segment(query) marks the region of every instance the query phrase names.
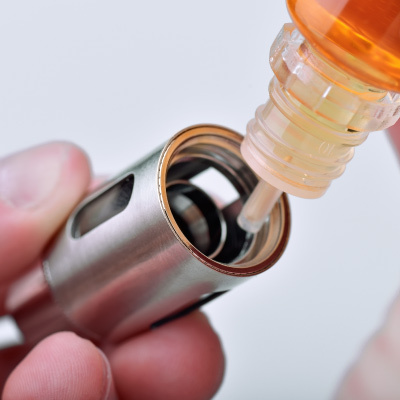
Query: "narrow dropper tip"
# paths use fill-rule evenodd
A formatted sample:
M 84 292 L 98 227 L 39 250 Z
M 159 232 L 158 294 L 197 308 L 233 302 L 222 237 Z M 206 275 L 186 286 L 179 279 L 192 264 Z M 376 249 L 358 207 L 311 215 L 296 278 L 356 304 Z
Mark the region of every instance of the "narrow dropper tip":
M 249 197 L 243 207 L 237 219 L 238 225 L 244 230 L 251 233 L 256 233 L 260 230 L 267 219 L 277 201 L 281 195 L 282 191 L 261 180 Z

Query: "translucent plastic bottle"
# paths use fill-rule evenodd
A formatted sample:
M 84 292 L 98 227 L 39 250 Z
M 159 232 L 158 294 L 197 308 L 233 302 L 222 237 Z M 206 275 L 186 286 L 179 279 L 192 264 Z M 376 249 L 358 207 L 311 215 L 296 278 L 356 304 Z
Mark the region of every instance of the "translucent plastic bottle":
M 285 192 L 305 198 L 316 198 L 323 195 L 332 181 L 343 173 L 347 162 L 352 158 L 355 146 L 361 144 L 367 137 L 369 132 L 384 129 L 394 124 L 400 116 L 400 81 L 400 0 L 287 0 L 288 9 L 295 24 L 285 24 L 270 50 L 270 64 L 275 75 L 269 86 L 270 98 L 266 104 L 259 107 L 254 118 L 248 124 L 246 137 L 242 145 L 242 156 L 262 180 L 245 205 L 238 219 L 239 224 L 248 231 L 256 232 L 263 224 L 280 193 Z
M 294 24 L 315 50 L 346 72 L 367 83 L 381 89 L 400 92 L 400 0 L 287 0 L 287 6 Z

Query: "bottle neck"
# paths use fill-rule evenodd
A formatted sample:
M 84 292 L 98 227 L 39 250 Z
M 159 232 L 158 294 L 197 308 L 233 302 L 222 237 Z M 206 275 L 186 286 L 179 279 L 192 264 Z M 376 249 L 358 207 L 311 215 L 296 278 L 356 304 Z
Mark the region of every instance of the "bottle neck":
M 270 100 L 258 108 L 254 119 L 249 122 L 246 137 L 242 145 L 242 153 L 247 163 L 264 181 L 285 192 L 307 198 L 316 198 L 322 196 L 329 186 L 331 181 L 343 173 L 347 162 L 352 158 L 355 146 L 361 144 L 367 137 L 369 132 L 384 129 L 396 122 L 400 115 L 400 95 L 376 89 L 350 76 L 345 72 L 337 68 L 315 51 L 292 24 L 285 24 L 271 48 L 270 63 L 275 75 L 269 86 Z

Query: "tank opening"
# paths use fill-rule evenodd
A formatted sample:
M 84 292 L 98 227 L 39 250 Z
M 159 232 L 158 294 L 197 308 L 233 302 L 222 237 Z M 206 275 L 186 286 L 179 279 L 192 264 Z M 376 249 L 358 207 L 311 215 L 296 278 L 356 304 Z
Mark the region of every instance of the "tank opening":
M 170 167 L 167 178 L 167 195 L 172 214 L 182 233 L 190 243 L 206 256 L 221 263 L 231 263 L 240 259 L 247 251 L 251 245 L 254 235 L 244 231 L 237 224 L 236 220 L 248 195 L 247 189 L 242 187 L 239 178 L 214 161 L 200 157 L 184 158 Z

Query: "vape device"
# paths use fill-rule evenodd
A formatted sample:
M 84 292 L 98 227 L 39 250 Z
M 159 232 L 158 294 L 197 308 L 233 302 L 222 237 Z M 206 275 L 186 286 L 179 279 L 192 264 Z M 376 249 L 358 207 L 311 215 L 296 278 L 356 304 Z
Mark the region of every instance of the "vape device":
M 83 200 L 73 212 L 43 259 L 41 268 L 35 269 L 12 286 L 8 295 L 6 307 L 21 331 L 26 343 L 34 343 L 51 333 L 59 330 L 70 329 L 96 342 L 104 340 L 119 341 L 188 311 L 216 297 L 248 279 L 269 269 L 281 256 L 287 243 L 290 229 L 290 212 L 286 194 L 280 197 L 260 230 L 255 233 L 246 232 L 237 225 L 237 218 L 243 205 L 258 182 L 258 178 L 243 160 L 240 151 L 242 136 L 224 127 L 204 125 L 188 128 L 175 135 L 166 145 L 128 168 Z M 206 180 L 209 173 L 234 190 L 234 198 L 226 202 L 218 191 L 212 192 L 197 182 Z

